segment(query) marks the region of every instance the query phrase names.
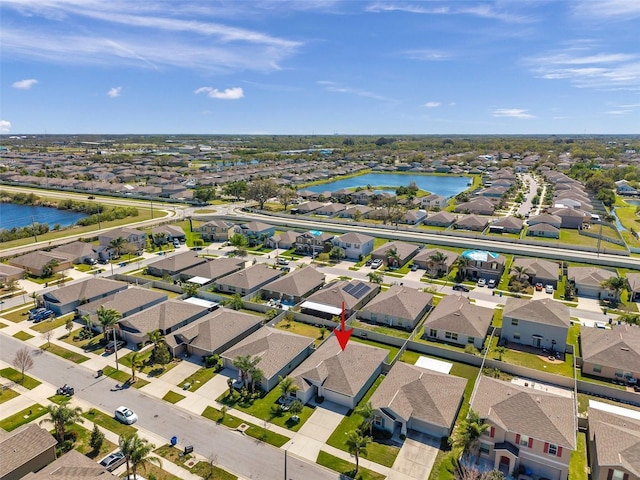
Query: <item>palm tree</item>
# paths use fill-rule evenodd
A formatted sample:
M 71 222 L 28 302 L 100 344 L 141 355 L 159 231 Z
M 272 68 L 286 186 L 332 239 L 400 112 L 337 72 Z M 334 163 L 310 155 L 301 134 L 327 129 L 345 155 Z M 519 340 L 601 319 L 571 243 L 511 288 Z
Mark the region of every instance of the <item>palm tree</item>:
M 239 356 L 234 359 L 232 363 L 239 371 L 245 385 L 245 388 L 248 388 L 249 384 L 249 377 L 250 373 L 261 359 L 261 357 L 257 356 L 245 355 L 247 356 Z
M 510 268 L 510 272 L 514 272 L 516 275 L 517 280 L 519 281 L 521 280 L 523 276 L 527 275 L 527 267 L 522 265 L 515 265 Z
M 115 256 L 118 257 L 120 256 L 122 248 L 123 248 L 125 243 L 125 239 L 122 237 L 112 239 L 109 243 L 109 247 L 115 252 Z
M 383 282 L 383 276 L 375 272 L 369 272 L 367 275 L 369 282 L 373 283 L 380 284 Z
M 154 234 L 153 235 L 153 241 L 155 245 L 162 245 L 166 243 L 167 243 L 167 234 L 164 232 L 159 232 Z
M 49 422 L 53 423 L 55 430 L 55 436 L 59 442 L 64 442 L 66 431 L 66 427 L 78 422 L 83 423 L 82 410 L 80 407 L 70 407 L 68 404 L 69 400 L 68 399 L 59 405 L 53 404 L 49 405 L 47 409 L 50 418 L 42 420 L 40 423 Z
M 386 254 L 388 266 L 398 266 L 398 265 L 400 261 L 400 257 L 396 248 L 392 248 L 385 252 Z
M 139 358 L 139 352 L 133 352 L 131 358 L 130 358 L 132 374 L 131 381 L 134 382 L 136 381 L 136 371 L 140 368 L 142 367 L 142 363 L 140 359 Z
M 347 439 L 345 443 L 348 448 L 349 453 L 350 453 L 355 457 L 356 465 L 355 471 L 353 473 L 353 478 L 355 478 L 357 474 L 359 467 L 359 460 L 360 456 L 364 457 L 368 456 L 367 445 L 372 442 L 372 438 L 368 436 L 363 436 L 357 431 L 349 431 Z
M 374 414 L 374 410 L 370 401 L 356 409 L 356 413 L 363 417 L 363 422 L 361 430 L 362 431 L 368 430 L 371 437 L 372 435 L 373 427 L 373 423 L 375 415 Z
M 42 272 L 41 277 L 49 277 L 53 275 L 54 271 L 54 269 L 60 265 L 59 261 L 55 259 L 53 259 L 49 261 L 42 267 Z
M 130 471 L 130 466 L 131 454 L 133 450 L 134 444 L 134 435 L 137 436 L 137 433 L 126 435 L 128 434 L 121 434 L 118 441 L 120 449 L 126 461 L 126 470 L 128 476 Z
M 140 465 L 144 470 L 148 464 L 155 464 L 160 468 L 162 465 L 161 459 L 151 454 L 155 448 L 155 444 L 149 442 L 147 439 L 141 438 L 135 433 L 131 435 L 130 440 L 129 460 L 131 463 L 131 467 L 134 479 L 137 479 L 137 470 Z
M 440 251 L 436 251 L 428 257 L 431 263 L 432 268 L 435 267 L 434 272 L 433 270 L 432 275 L 436 276 L 440 270 L 442 266 L 446 265 L 447 258 L 448 258 L 446 254 Z
M 603 288 L 610 290 L 614 292 L 616 301 L 618 301 L 620 297 L 621 292 L 626 288 L 627 284 L 626 279 L 622 277 L 614 276 L 602 281 L 600 285 Z
M 292 393 L 296 392 L 299 388 L 294 382 L 292 378 L 288 376 L 283 378 L 284 377 L 279 376 L 279 386 L 281 394 L 281 398 L 285 399 Z
M 122 319 L 122 314 L 116 310 L 111 308 L 105 308 L 102 304 L 96 311 L 96 313 L 98 320 L 102 327 L 103 331 L 103 336 L 106 341 L 107 339 L 107 329 L 112 326 L 116 324 L 121 317 Z
M 470 409 L 466 419 L 459 423 L 459 424 L 450 440 L 452 446 L 463 450 L 464 455 L 474 454 L 479 443 L 479 439 L 484 432 L 489 429 L 489 425 L 484 423 L 477 412 L 472 409 Z
M 466 268 L 470 266 L 472 262 L 468 257 L 460 255 L 456 261 L 456 265 L 458 266 L 458 271 L 460 278 L 465 278 L 467 273 Z
M 153 346 L 154 349 L 158 347 L 160 343 L 164 342 L 164 336 L 161 331 L 161 330 L 158 329 L 147 333 L 149 340 L 153 343 L 154 347 Z
M 260 384 L 262 380 L 264 377 L 264 373 L 261 369 L 254 367 L 248 371 L 251 378 L 251 392 L 255 392 L 255 386 L 256 384 Z

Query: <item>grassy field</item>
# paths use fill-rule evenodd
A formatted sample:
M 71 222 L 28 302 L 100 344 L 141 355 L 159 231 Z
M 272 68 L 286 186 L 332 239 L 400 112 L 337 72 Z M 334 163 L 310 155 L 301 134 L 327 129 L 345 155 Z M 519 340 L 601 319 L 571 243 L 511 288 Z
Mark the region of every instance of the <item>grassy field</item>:
M 374 325 L 362 321 L 356 320 L 349 325 L 355 327 L 356 327 L 372 331 L 386 335 L 407 339 L 410 335 L 412 333 L 404 329 L 388 327 L 383 325 Z
M 107 365 L 103 370 L 103 374 L 109 377 L 122 383 L 126 385 L 131 378 L 130 374 L 126 372 L 121 370 L 117 370 L 113 367 Z M 139 389 L 144 386 L 149 384 L 149 382 L 145 380 L 141 379 L 137 377 L 137 381 L 133 384 L 133 388 Z
M 1 428 L 7 431 L 11 431 L 40 417 L 46 414 L 47 412 L 46 408 L 41 405 L 36 403 L 0 421 L 0 428 Z
M 28 333 L 23 331 L 19 331 L 14 334 L 13 337 L 23 341 L 29 340 L 35 336 Z
M 188 391 L 194 392 L 206 383 L 216 375 L 216 372 L 214 368 L 202 367 L 191 375 L 179 383 L 177 385 L 181 387 L 188 382 L 190 385 Z
M 577 432 L 577 445 L 576 450 L 572 451 L 570 461 L 568 473 L 568 480 L 588 480 L 589 477 L 587 469 L 587 457 L 586 434 L 582 432 Z
M 18 323 L 28 319 L 28 311 L 33 308 L 34 308 L 33 303 L 28 303 L 21 307 L 13 310 L 9 312 L 3 312 L 1 316 L 5 319 L 14 323 Z
M 3 388 L 5 389 L 0 389 L 0 404 L 1 404 L 10 400 L 20 395 L 19 394 L 19 393 L 15 391 L 10 388 Z
M 357 480 L 383 480 L 387 477 L 381 474 L 362 467 L 358 469 L 357 477 L 354 477 L 355 464 L 347 461 L 321 450 L 318 455 L 316 462 L 320 465 L 324 466 L 341 474 L 341 478 L 355 478 Z
M 66 428 L 70 431 L 77 433 L 77 437 L 74 449 L 92 459 L 100 459 L 115 449 L 118 446 L 105 438 L 99 451 L 94 451 L 90 445 L 91 432 L 92 431 L 78 424 L 74 424 Z
M 0 322 L 0 329 L 5 328 L 9 325 L 3 324 L 5 323 Z
M 276 325 L 276 328 L 292 333 L 309 337 L 314 339 L 316 348 L 323 340 L 323 338 L 330 334 L 330 330 L 326 329 L 324 336 L 322 335 L 321 328 L 301 322 L 295 321 L 288 322 L 283 320 Z
M 124 425 L 111 416 L 92 408 L 88 411 L 82 414 L 83 417 L 102 427 L 119 435 L 126 435 L 134 433 L 138 430 L 130 425 Z
M 184 395 L 174 392 L 170 390 L 163 396 L 163 400 L 164 400 L 170 403 L 174 404 L 187 397 L 184 396 Z
M 20 372 L 10 367 L 0 370 L 0 376 L 5 378 L 30 390 L 33 389 L 41 384 L 41 382 L 25 374 L 23 379 L 21 379 L 22 376 Z
M 213 474 L 211 474 L 211 466 L 206 462 L 202 461 L 198 462 L 192 467 L 187 466 L 186 462 L 192 458 L 190 455 L 182 455 L 183 452 L 175 447 L 169 445 L 165 445 L 156 449 L 154 453 L 166 460 L 190 471 L 191 473 L 203 478 L 209 478 L 219 480 L 236 480 L 237 477 L 222 469 L 216 466 L 213 467 Z M 159 476 L 157 480 L 162 480 Z
M 40 349 L 47 351 L 77 364 L 79 364 L 89 360 L 89 357 L 80 354 L 64 348 L 55 344 L 49 343 L 51 344 L 44 344 L 40 346 Z
M 64 326 L 69 318 L 73 318 L 73 314 L 69 314 L 60 317 L 47 320 L 34 324 L 30 328 L 33 330 L 40 333 L 44 333 L 55 329 Z
M 149 375 L 149 376 L 158 377 L 166 373 L 178 364 L 176 361 L 172 361 L 166 365 L 163 366 L 155 363 L 151 360 L 152 349 L 150 349 L 138 355 L 138 361 L 142 364 L 142 368 L 138 370 L 141 373 Z M 134 353 L 134 351 L 118 359 L 118 363 L 131 368 L 131 359 Z
M 399 351 L 399 347 L 388 345 L 373 341 L 360 338 L 355 338 L 357 337 L 352 336 L 350 341 L 354 341 L 376 347 L 388 350 L 389 352 L 387 359 L 388 362 L 390 362 L 395 358 Z

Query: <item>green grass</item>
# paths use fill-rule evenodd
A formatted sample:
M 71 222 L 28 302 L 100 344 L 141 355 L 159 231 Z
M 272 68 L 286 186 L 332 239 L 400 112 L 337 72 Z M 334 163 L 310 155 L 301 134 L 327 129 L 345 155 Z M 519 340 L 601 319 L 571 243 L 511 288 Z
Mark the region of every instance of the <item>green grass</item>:
M 388 350 L 389 352 L 387 359 L 387 362 L 391 362 L 395 358 L 399 351 L 399 347 L 388 345 L 373 341 L 355 337 L 351 336 L 351 341 L 354 341 L 376 347 Z
M 48 397 L 48 400 L 58 405 L 62 404 L 70 400 L 71 399 L 67 396 L 57 394 L 50 397 Z
M 290 419 L 291 415 L 287 412 L 282 411 L 277 401 L 280 396 L 280 389 L 277 387 L 263 397 L 257 399 L 245 401 L 238 396 L 230 398 L 227 391 L 216 400 L 230 408 L 234 408 L 249 414 L 259 419 L 268 421 L 283 428 L 286 428 L 292 431 L 298 431 L 303 424 L 307 421 L 314 411 L 314 408 L 305 405 L 302 412 L 299 415 L 299 421 L 295 422 Z
M 172 361 L 165 365 L 155 364 L 152 360 L 151 362 L 152 348 L 138 355 L 138 362 L 142 364 L 142 368 L 138 370 L 141 373 L 149 375 L 149 376 L 158 377 L 166 373 L 179 363 L 176 361 Z M 126 366 L 130 368 L 131 366 L 131 359 L 135 352 L 132 352 L 118 359 L 118 363 Z
M 177 448 L 169 445 L 165 445 L 156 449 L 154 452 L 161 457 L 166 460 L 188 470 L 193 474 L 203 478 L 214 478 L 217 480 L 237 480 L 236 476 L 214 465 L 214 471 L 212 476 L 210 476 L 210 467 L 208 463 L 203 461 L 198 462 L 192 467 L 187 467 L 186 462 L 192 458 L 191 455 L 182 455 L 183 452 Z M 158 480 L 161 480 L 158 476 Z
M 68 432 L 75 432 L 77 436 L 74 449 L 92 459 L 100 459 L 115 449 L 118 446 L 105 438 L 101 447 L 96 453 L 90 445 L 91 432 L 92 431 L 78 424 L 74 424 L 66 428 Z
M 190 385 L 188 391 L 194 392 L 206 383 L 216 375 L 216 372 L 214 368 L 202 367 L 191 375 L 179 383 L 177 385 L 181 387 L 188 382 Z
M 0 376 L 4 377 L 17 384 L 21 385 L 21 386 L 30 390 L 33 389 L 41 384 L 41 382 L 25 374 L 21 382 L 21 378 L 22 376 L 20 372 L 10 367 L 0 370 Z
M 349 325 L 367 330 L 372 331 L 386 335 L 407 339 L 410 336 L 411 332 L 404 329 L 391 327 L 382 325 L 376 325 L 357 320 Z
M 201 415 L 206 418 L 230 428 L 234 429 L 244 422 L 240 419 L 228 413 L 223 416 L 221 411 L 208 405 Z
M 582 393 L 578 393 L 578 412 L 581 414 L 586 414 L 587 412 L 589 400 L 592 400 L 620 407 L 638 411 L 640 412 L 640 406 L 631 405 L 618 402 L 602 397 L 598 397 Z
M 101 343 L 104 334 L 101 333 L 91 338 L 80 341 L 78 336 L 82 328 L 80 328 L 71 332 L 71 333 L 60 338 L 62 341 L 70 345 L 81 348 L 86 352 L 94 353 L 97 355 L 101 355 L 104 353 L 105 345 Z
M 83 413 L 82 416 L 87 419 L 110 431 L 115 433 L 118 435 L 129 435 L 138 432 L 136 428 L 130 425 L 125 425 L 121 423 L 114 418 L 93 408 L 88 411 Z
M 103 374 L 109 377 L 122 383 L 123 384 L 127 384 L 131 378 L 130 374 L 126 372 L 121 370 L 117 370 L 111 366 L 107 366 L 103 368 Z M 150 384 L 148 381 L 141 379 L 137 377 L 136 381 L 133 385 L 133 388 L 139 389 L 146 385 Z
M 502 356 L 503 362 L 526 367 L 550 373 L 573 378 L 573 355 L 566 353 L 564 361 L 556 360 L 552 362 L 548 361 L 537 355 L 508 348 Z M 498 338 L 494 336 L 487 358 L 498 359 L 499 355 L 495 350 L 497 346 Z
M 79 364 L 89 360 L 89 357 L 80 354 L 64 348 L 55 344 L 50 343 L 48 344 L 44 344 L 40 346 L 40 349 L 47 351 L 77 364 Z
M 10 388 L 4 388 L 0 390 L 0 404 L 1 404 L 10 400 L 20 395 L 19 394 L 19 393 L 15 391 Z
M 183 395 L 172 391 L 169 391 L 164 395 L 163 400 L 164 400 L 170 403 L 174 404 L 185 398 L 187 398 Z
M 7 431 L 11 431 L 40 417 L 47 413 L 47 409 L 39 404 L 35 403 L 29 407 L 6 418 L 0 421 L 0 428 L 1 428 Z
M 34 308 L 33 303 L 29 303 L 24 306 L 20 308 L 15 309 L 9 312 L 3 312 L 1 316 L 5 319 L 10 321 L 14 323 L 18 323 L 23 321 L 28 318 L 28 311 L 33 308 Z
M 577 443 L 576 450 L 572 451 L 570 461 L 568 473 L 568 480 L 588 480 L 587 465 L 587 457 L 586 434 L 582 432 L 577 432 Z
M 67 319 L 73 316 L 75 314 L 69 314 L 63 316 L 43 321 L 39 323 L 32 325 L 30 328 L 35 331 L 40 333 L 44 333 L 66 325 Z
M 23 331 L 19 331 L 13 335 L 13 337 L 24 341 L 34 338 L 34 335 L 32 335 L 28 333 Z
M 341 477 L 354 478 L 353 475 L 356 465 L 353 463 L 347 461 L 321 450 L 318 455 L 316 462 L 317 463 L 341 474 Z M 386 477 L 382 474 L 370 470 L 360 466 L 355 480 L 384 480 Z
M 358 430 L 363 421 L 362 416 L 354 411 L 351 411 L 349 415 L 345 416 L 326 442 L 329 445 L 344 451 L 348 451 L 345 441 L 350 431 Z M 392 466 L 399 452 L 399 448 L 379 443 L 374 440 L 367 448 L 369 455 L 368 459 L 372 461 L 388 467 Z M 385 377 L 381 376 L 376 380 L 360 402 L 359 405 L 365 405 Z
M 303 322 L 295 321 L 288 322 L 284 320 L 276 324 L 276 328 L 292 333 L 309 337 L 315 339 L 315 345 L 316 347 L 322 342 L 325 337 L 331 333 L 330 329 L 325 329 L 325 334 L 323 336 L 320 328 Z
M 0 322 L 0 329 L 5 328 L 9 325 L 3 324 L 5 323 Z

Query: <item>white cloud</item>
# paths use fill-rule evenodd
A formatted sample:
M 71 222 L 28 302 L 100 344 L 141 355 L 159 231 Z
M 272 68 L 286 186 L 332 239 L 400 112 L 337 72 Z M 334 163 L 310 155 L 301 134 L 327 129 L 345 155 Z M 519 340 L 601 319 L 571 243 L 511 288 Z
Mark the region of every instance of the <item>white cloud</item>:
M 424 107 L 429 108 L 436 108 L 442 105 L 441 104 L 440 102 L 439 102 L 431 101 L 424 104 Z
M 418 49 L 414 50 L 409 50 L 403 53 L 410 59 L 416 60 L 435 61 L 440 61 L 447 60 L 453 57 L 451 53 L 439 50 L 425 49 Z
M 527 16 L 508 12 L 490 5 L 474 5 L 470 6 L 465 2 L 454 3 L 450 6 L 425 6 L 425 3 L 416 3 L 374 2 L 366 7 L 365 10 L 371 13 L 400 12 L 429 15 L 468 15 L 482 18 L 498 20 L 507 23 L 521 23 L 530 22 L 531 18 Z
M 201 87 L 194 91 L 195 94 L 206 93 L 209 98 L 228 100 L 236 100 L 244 97 L 244 93 L 242 87 L 236 87 L 228 88 L 222 91 L 212 87 Z
M 7 133 L 10 131 L 11 127 L 11 122 L 6 120 L 0 120 L 0 133 Z
M 379 95 L 373 92 L 358 89 L 354 88 L 341 86 L 334 82 L 330 81 L 318 81 L 317 83 L 324 86 L 325 90 L 330 92 L 350 94 L 376 100 L 385 101 L 391 101 L 389 98 Z
M 27 90 L 31 89 L 31 87 L 37 84 L 39 80 L 35 79 L 25 79 L 23 80 L 17 81 L 12 84 L 12 87 L 18 89 Z
M 536 118 L 527 112 L 527 110 L 521 109 L 517 109 L 513 108 L 511 109 L 494 109 L 492 113 L 493 117 L 507 117 L 525 119 Z
M 107 93 L 108 96 L 112 98 L 115 98 L 120 96 L 122 91 L 122 87 L 120 86 L 116 87 L 114 87 L 110 89 Z
M 627 20 L 640 16 L 640 2 L 629 0 L 600 0 L 596 1 L 590 0 L 573 3 L 573 11 L 574 15 L 582 17 L 588 17 L 594 20 L 610 19 L 616 17 Z
M 611 110 L 613 111 L 609 111 L 605 112 L 609 115 L 613 115 L 616 116 L 620 115 L 624 115 L 631 112 L 628 110 Z

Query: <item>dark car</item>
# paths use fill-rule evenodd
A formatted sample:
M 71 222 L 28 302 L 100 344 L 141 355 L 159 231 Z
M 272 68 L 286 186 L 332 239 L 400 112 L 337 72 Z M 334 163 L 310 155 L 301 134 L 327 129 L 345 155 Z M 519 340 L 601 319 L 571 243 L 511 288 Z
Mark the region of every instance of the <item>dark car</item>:
M 458 291 L 469 292 L 470 290 L 468 287 L 462 284 L 455 284 L 452 288 L 454 289 L 452 290 Z
M 110 472 L 114 470 L 126 462 L 126 459 L 124 455 L 121 451 L 117 451 L 112 453 L 103 459 L 100 463 L 100 465 Z
M 365 263 L 365 266 L 371 266 L 372 262 L 372 259 L 368 259 Z
M 122 340 L 119 340 L 114 343 L 113 341 L 110 342 L 105 349 L 106 354 L 107 353 L 113 353 L 117 350 L 119 350 L 125 346 L 126 342 Z
M 50 318 L 54 316 L 55 314 L 53 311 L 48 309 L 44 309 L 43 311 L 38 312 L 33 315 L 32 320 L 36 323 Z
M 411 267 L 411 271 L 413 272 L 417 271 L 419 267 L 418 265 L 414 263 Z
M 66 384 L 56 390 L 56 395 L 58 395 L 73 396 L 75 392 L 74 388 Z

